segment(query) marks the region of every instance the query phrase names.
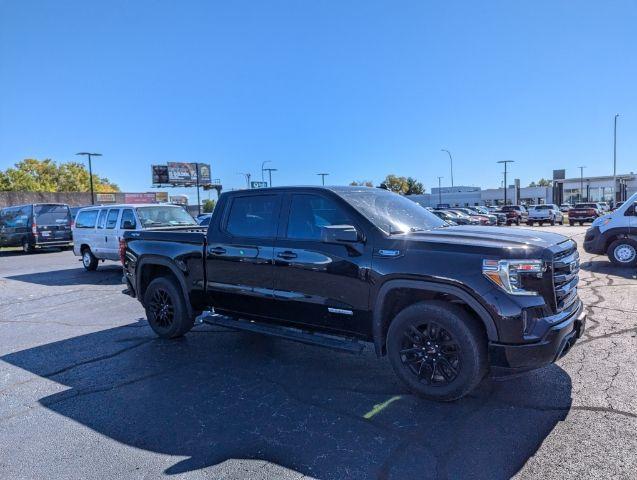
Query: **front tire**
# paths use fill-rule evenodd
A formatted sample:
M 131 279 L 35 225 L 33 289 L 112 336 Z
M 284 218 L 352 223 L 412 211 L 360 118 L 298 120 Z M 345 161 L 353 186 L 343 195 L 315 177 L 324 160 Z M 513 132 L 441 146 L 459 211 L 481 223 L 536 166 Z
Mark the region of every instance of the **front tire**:
M 28 254 L 33 253 L 34 251 L 34 246 L 30 243 L 29 243 L 28 239 L 24 238 L 22 241 L 22 247 L 23 253 Z
M 387 338 L 387 350 L 389 359 L 396 374 L 415 394 L 431 400 L 442 401 L 452 401 L 463 397 L 475 388 L 484 377 L 487 371 L 487 342 L 475 319 L 459 306 L 440 301 L 429 301 L 414 304 L 404 309 L 395 317 L 390 326 Z
M 637 266 L 637 243 L 633 239 L 623 238 L 614 241 L 609 246 L 607 252 L 608 258 L 614 265 L 624 267 L 633 267 Z
M 183 293 L 178 285 L 172 278 L 162 277 L 158 277 L 151 282 L 144 295 L 144 304 L 148 321 L 150 326 L 157 335 L 162 338 L 176 338 L 182 336 L 190 330 L 194 324 L 194 319 L 188 312 Z

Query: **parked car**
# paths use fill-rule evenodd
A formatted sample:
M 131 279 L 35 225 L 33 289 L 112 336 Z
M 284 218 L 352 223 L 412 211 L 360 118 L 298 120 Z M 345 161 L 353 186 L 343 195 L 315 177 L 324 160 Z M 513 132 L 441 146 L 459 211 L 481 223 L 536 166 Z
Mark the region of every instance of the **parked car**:
M 602 213 L 606 213 L 610 211 L 611 210 L 610 205 L 608 202 L 597 202 L 600 207 L 601 207 L 601 211 Z
M 470 216 L 462 212 L 454 210 L 442 210 L 447 214 L 451 216 L 457 224 L 462 225 L 480 225 L 479 219 L 474 216 Z
M 615 211 L 619 209 L 625 202 L 624 201 L 620 201 L 615 203 L 611 211 Z
M 470 212 L 476 215 L 480 215 L 486 217 L 489 225 L 498 225 L 498 216 L 489 212 L 486 208 L 478 206 L 468 206 L 470 207 L 465 207 L 461 210 Z
M 568 213 L 569 211 L 573 206 L 572 204 L 568 203 L 564 203 L 560 205 L 560 211 L 563 213 Z
M 497 227 L 448 227 L 444 221 L 403 196 L 381 189 L 353 187 L 283 187 L 222 193 L 206 233 L 181 228 L 124 233 L 122 255 L 127 293 L 141 300 L 151 327 L 160 338 L 175 338 L 187 333 L 197 320 L 349 351 L 362 351 L 361 341 L 372 343 L 378 356 L 387 355 L 398 377 L 414 392 L 430 399 L 448 401 L 464 396 L 480 383 L 491 367 L 527 370 L 549 364 L 567 353 L 585 329 L 585 310 L 577 295 L 578 261 L 577 243 L 563 236 L 547 232 L 526 233 Z
M 205 226 L 209 225 L 212 214 L 210 213 L 204 213 L 206 214 L 201 214 L 196 217 L 196 219 L 197 223 L 201 226 Z
M 618 266 L 637 267 L 637 238 L 634 234 L 637 230 L 637 214 L 636 210 L 637 194 L 635 194 L 614 211 L 594 219 L 592 224 L 586 233 L 583 246 L 588 253 L 597 254 L 606 254 L 611 262 Z
M 447 212 L 442 210 L 432 210 L 432 213 L 443 220 L 447 223 L 452 226 L 455 225 L 459 225 L 459 223 L 455 221 L 458 219 Z
M 125 231 L 140 231 L 151 228 L 185 228 L 199 227 L 196 221 L 186 211 L 182 206 L 160 204 L 120 204 L 105 206 L 93 206 L 85 208 L 79 211 L 73 226 L 74 254 L 81 257 L 84 268 L 89 271 L 96 270 L 99 260 L 120 260 L 120 241 Z
M 541 205 L 537 205 L 529 209 L 528 213 L 527 224 L 533 226 L 537 222 L 541 227 L 545 222 L 553 225 L 557 223 L 564 225 L 564 216 L 557 205 L 553 204 L 545 204 Z
M 15 246 L 22 247 L 24 253 L 32 253 L 36 248 L 51 247 L 71 248 L 72 243 L 70 211 L 68 205 L 57 203 L 42 203 L 38 204 L 30 204 L 7 207 L 0 210 L 0 247 Z
M 449 210 L 448 211 L 468 216 L 474 223 L 478 225 L 489 225 L 490 223 L 489 218 L 486 216 L 478 214 L 468 209 L 464 208 L 457 207 Z
M 578 203 L 570 210 L 568 214 L 569 220 L 569 225 L 572 226 L 578 221 L 581 226 L 586 222 L 593 222 L 597 218 L 602 215 L 602 210 L 599 204 L 595 203 Z
M 507 219 L 506 221 L 507 225 L 514 224 L 519 225 L 523 222 L 526 222 L 528 218 L 528 212 L 526 208 L 522 205 L 504 205 L 501 210 L 505 214 Z

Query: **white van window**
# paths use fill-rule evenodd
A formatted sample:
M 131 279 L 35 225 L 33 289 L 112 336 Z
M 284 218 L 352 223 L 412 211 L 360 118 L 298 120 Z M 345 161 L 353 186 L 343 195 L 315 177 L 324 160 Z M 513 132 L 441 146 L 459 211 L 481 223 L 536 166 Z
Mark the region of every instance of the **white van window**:
M 118 209 L 112 209 L 108 211 L 108 214 L 106 222 L 106 228 L 109 229 L 114 229 L 116 226 L 120 210 Z
M 97 228 L 101 229 L 105 228 L 106 219 L 107 213 L 108 212 L 105 208 L 104 210 L 100 210 L 99 217 L 97 224 Z
M 81 211 L 78 215 L 76 219 L 75 226 L 77 228 L 94 228 L 97 218 L 98 214 L 98 210 L 87 210 L 85 211 Z

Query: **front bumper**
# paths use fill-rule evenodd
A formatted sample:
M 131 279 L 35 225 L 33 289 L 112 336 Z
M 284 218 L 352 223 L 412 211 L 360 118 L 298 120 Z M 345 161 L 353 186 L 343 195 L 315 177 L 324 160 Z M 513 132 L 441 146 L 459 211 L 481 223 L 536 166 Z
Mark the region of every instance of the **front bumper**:
M 586 321 L 586 313 L 582 303 L 579 309 L 568 318 L 550 328 L 540 341 L 531 344 L 509 345 L 494 343 L 489 343 L 490 366 L 512 370 L 529 370 L 541 367 L 554 362 L 566 354 L 575 343 L 584 333 Z
M 595 254 L 605 254 L 605 240 L 598 226 L 587 229 L 583 245 L 584 250 L 588 253 Z

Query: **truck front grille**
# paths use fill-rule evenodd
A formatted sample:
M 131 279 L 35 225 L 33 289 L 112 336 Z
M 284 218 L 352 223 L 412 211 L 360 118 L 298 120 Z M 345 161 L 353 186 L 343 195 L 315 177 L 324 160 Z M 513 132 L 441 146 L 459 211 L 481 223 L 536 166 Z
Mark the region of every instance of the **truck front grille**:
M 577 286 L 579 279 L 579 254 L 577 250 L 577 246 L 574 241 L 570 240 L 560 245 L 561 249 L 554 254 L 553 263 L 553 286 L 555 301 L 555 309 L 559 312 L 570 306 L 577 299 Z

